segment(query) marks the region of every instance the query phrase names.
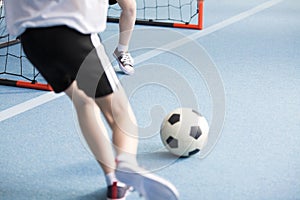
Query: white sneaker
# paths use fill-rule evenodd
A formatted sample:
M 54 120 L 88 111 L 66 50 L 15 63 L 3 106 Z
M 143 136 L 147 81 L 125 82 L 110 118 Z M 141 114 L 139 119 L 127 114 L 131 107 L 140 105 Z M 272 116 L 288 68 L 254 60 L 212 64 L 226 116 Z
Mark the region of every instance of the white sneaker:
M 179 194 L 177 190 L 173 184 L 162 178 L 156 175 L 152 174 L 144 169 L 136 165 L 130 163 L 126 161 L 118 160 L 118 163 L 116 173 L 116 177 L 121 181 L 128 185 L 132 186 L 142 196 L 147 200 L 179 200 Z
M 134 66 L 134 61 L 129 52 L 120 52 L 116 49 L 113 54 L 118 63 L 119 67 L 125 74 L 130 75 L 134 73 L 134 71 L 133 64 Z

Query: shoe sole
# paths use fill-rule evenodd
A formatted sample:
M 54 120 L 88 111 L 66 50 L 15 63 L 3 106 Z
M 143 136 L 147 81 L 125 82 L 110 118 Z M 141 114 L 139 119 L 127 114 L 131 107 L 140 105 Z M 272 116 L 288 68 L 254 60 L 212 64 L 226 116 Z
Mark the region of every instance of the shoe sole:
M 148 173 L 143 173 L 143 174 L 138 172 L 139 170 L 127 167 L 125 167 L 121 169 L 123 170 L 118 170 L 116 171 L 116 175 L 118 179 L 126 184 L 131 186 L 137 191 L 147 200 L 178 200 L 179 197 L 177 189 L 169 182 L 155 175 Z
M 114 58 L 116 59 L 119 67 L 122 71 L 124 73 L 128 75 L 132 75 L 134 73 L 134 69 L 133 68 L 132 72 L 126 70 L 123 66 L 119 61 L 117 55 L 116 57 L 115 53 L 113 53 Z

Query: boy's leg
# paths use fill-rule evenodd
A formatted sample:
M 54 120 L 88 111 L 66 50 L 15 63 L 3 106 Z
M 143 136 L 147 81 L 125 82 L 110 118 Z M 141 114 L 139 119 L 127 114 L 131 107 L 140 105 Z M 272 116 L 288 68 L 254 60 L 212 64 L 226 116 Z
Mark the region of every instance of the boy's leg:
M 133 69 L 134 61 L 129 52 L 128 53 L 128 48 L 130 41 L 136 18 L 136 4 L 135 0 L 118 0 L 118 3 L 122 10 L 121 13 L 119 21 L 119 43 L 113 54 L 114 56 L 117 60 L 120 68 L 124 73 L 129 75 L 134 73 L 134 67 Z
M 78 88 L 76 80 L 64 92 L 69 96 L 73 103 L 76 110 L 78 120 L 81 130 L 86 141 L 97 160 L 101 166 L 105 174 L 109 173 L 114 172 L 115 168 L 115 159 L 110 139 L 109 139 L 107 131 L 100 117 L 100 111 L 94 100 L 90 97 L 86 95 L 83 91 Z
M 121 87 L 119 87 L 120 89 L 114 92 L 114 93 L 103 98 L 97 98 L 96 101 L 104 114 L 113 131 L 113 140 L 117 154 L 117 162 L 118 164 L 116 174 L 118 179 L 128 185 L 133 187 L 142 195 L 147 199 L 152 200 L 152 199 L 159 200 L 178 200 L 178 193 L 175 187 L 169 182 L 153 174 L 138 166 L 136 159 L 136 156 L 138 144 L 138 129 L 136 120 L 125 93 Z
M 76 80 L 71 85 L 65 92 L 71 99 L 75 107 L 77 114 L 80 127 L 85 138 L 91 150 L 104 171 L 107 184 L 107 200 L 125 200 L 128 193 L 131 190 L 129 186 L 127 186 L 119 181 L 115 176 L 115 157 L 113 151 L 112 144 L 108 135 L 105 127 L 100 117 L 100 110 L 94 100 L 86 95 L 83 91 L 78 88 Z
M 120 88 L 113 93 L 104 97 L 98 98 L 97 97 L 96 102 L 100 108 L 103 113 L 113 132 L 113 141 L 117 156 L 124 153 L 130 154 L 135 158 L 137 153 L 138 143 L 138 128 L 135 116 L 133 112 L 127 97 L 122 87 L 118 87 Z
M 119 30 L 120 34 L 119 39 L 119 44 L 125 46 L 125 49 L 119 49 L 119 51 L 124 51 L 124 52 L 128 51 L 128 47 L 131 37 L 132 31 L 133 31 L 136 18 L 136 4 L 135 0 L 118 0 L 118 3 L 122 10 L 121 13 L 119 23 Z M 126 48 L 127 46 L 127 50 Z

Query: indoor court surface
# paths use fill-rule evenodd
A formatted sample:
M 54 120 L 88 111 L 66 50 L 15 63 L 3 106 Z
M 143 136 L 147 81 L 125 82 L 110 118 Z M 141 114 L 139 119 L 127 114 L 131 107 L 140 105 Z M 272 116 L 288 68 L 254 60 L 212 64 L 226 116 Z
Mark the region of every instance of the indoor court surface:
M 204 30 L 196 30 L 152 27 L 136 25 L 136 35 L 132 40 L 132 54 L 136 60 L 136 74 L 128 76 L 116 72 L 128 94 L 138 121 L 140 130 L 139 160 L 142 166 L 171 181 L 179 191 L 181 200 L 300 200 L 300 2 L 296 0 L 253 0 L 249 1 L 233 0 L 222 1 L 216 0 L 206 0 L 204 4 Z M 102 171 L 87 148 L 78 129 L 71 102 L 65 95 L 44 91 L 5 86 L 0 87 L 0 200 L 106 200 L 106 185 Z M 159 138 L 159 130 L 162 119 L 167 113 L 180 106 L 192 106 L 206 117 L 210 124 L 214 121 L 212 132 L 214 139 L 210 144 L 210 149 L 185 159 L 178 159 L 167 152 Z M 108 23 L 106 31 L 100 35 L 110 57 L 118 32 L 118 24 Z M 192 59 L 199 57 L 198 74 L 194 71 Z M 132 193 L 127 199 L 134 200 L 141 199 L 137 193 Z M 168 50 L 152 51 L 167 44 Z M 209 64 L 211 71 L 206 71 Z M 209 73 L 215 70 L 218 74 Z

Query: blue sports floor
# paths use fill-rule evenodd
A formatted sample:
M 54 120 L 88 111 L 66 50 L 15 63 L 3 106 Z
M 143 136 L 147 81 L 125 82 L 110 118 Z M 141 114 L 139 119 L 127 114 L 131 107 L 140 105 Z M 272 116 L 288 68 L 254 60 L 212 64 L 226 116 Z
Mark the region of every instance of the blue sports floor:
M 132 40 L 132 53 L 136 59 L 136 75 L 130 76 L 118 75 L 128 94 L 139 123 L 141 136 L 138 156 L 142 165 L 169 180 L 178 188 L 181 200 L 201 199 L 206 200 L 300 200 L 300 20 L 300 2 L 293 0 L 258 0 L 246 1 L 230 0 L 226 1 L 206 0 L 204 6 L 204 31 L 136 26 L 136 34 Z M 105 199 L 106 186 L 102 171 L 86 147 L 78 130 L 72 105 L 65 95 L 58 95 L 48 92 L 4 86 L 0 87 L 0 200 L 42 200 L 47 199 L 60 200 L 75 199 L 90 200 Z M 176 159 L 165 150 L 159 138 L 159 128 L 163 117 L 170 111 L 179 106 L 195 107 L 207 118 L 212 127 L 211 139 L 207 150 L 199 154 L 186 159 Z M 101 36 L 109 54 L 115 46 L 118 29 L 118 24 L 108 24 L 107 29 Z M 141 199 L 135 192 L 128 199 Z

